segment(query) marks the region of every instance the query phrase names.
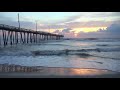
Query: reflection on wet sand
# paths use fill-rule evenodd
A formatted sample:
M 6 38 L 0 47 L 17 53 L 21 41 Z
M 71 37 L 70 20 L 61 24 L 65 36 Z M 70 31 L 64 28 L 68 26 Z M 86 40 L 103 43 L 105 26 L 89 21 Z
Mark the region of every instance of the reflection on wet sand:
M 75 69 L 71 70 L 70 74 L 73 75 L 97 75 L 108 74 L 108 71 L 107 70 L 103 70 L 91 69 Z M 110 72 L 109 71 L 109 73 L 110 73 Z
M 45 75 L 51 75 L 64 76 L 85 76 L 98 75 L 111 74 L 112 74 L 116 73 L 111 71 L 105 70 L 91 69 L 86 69 L 72 68 L 50 68 L 44 67 L 44 68 L 41 73 Z
M 90 69 L 86 69 L 74 68 L 70 68 L 54 67 L 49 67 L 33 66 L 26 66 L 16 65 L 12 64 L 10 65 L 6 63 L 7 64 L 0 64 L 0 78 L 2 74 L 5 78 L 5 74 L 7 78 L 8 76 L 9 78 L 9 74 L 11 77 L 11 71 L 12 73 L 13 71 L 12 76 L 19 76 L 23 77 L 27 76 L 25 77 L 29 76 L 33 77 L 36 76 L 34 77 L 39 76 L 37 77 L 44 76 L 94 76 L 101 75 L 105 75 L 110 74 L 108 75 L 116 74 L 116 72 L 114 72 L 106 70 Z M 30 72 L 32 73 L 27 73 Z M 9 73 L 6 73 L 7 72 Z M 21 73 L 18 73 L 19 72 Z

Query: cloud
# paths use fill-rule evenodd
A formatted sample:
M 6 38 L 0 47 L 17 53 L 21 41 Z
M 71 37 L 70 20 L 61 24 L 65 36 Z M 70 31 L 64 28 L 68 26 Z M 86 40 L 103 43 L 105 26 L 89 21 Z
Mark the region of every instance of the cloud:
M 115 17 L 120 16 L 120 12 L 93 12 L 94 14 L 89 13 L 88 15 L 94 17 L 103 17 L 101 18 L 108 17 Z
M 64 29 L 60 30 L 62 31 L 58 30 L 56 30 L 52 33 L 59 33 L 60 34 L 61 33 L 66 34 L 67 33 L 71 33 L 72 31 L 70 30 L 74 30 L 70 28 L 66 28 Z
M 41 29 L 49 29 L 47 28 L 55 29 L 68 28 L 83 28 L 96 27 L 106 27 L 110 26 L 113 22 L 110 21 L 91 21 L 87 22 L 71 22 L 67 23 L 53 24 L 48 24 L 50 25 L 46 24 L 44 24 L 40 23 L 42 24 L 38 23 L 38 28 Z M 114 21 L 114 24 L 115 22 L 120 23 L 120 20 L 116 21 Z
M 89 21 L 87 22 L 75 22 L 67 23 L 68 26 L 72 28 L 78 28 L 91 27 L 104 27 L 108 26 L 113 22 L 107 21 Z
M 118 23 L 114 24 L 113 24 L 106 28 L 106 30 L 101 29 L 100 28 L 98 32 L 88 32 L 90 33 L 79 32 L 78 37 L 85 38 L 120 38 L 120 24 Z
M 50 20 L 40 21 L 40 23 L 44 23 L 45 25 L 45 23 L 58 24 L 64 23 L 64 24 L 68 23 L 72 23 L 81 22 L 82 24 L 82 22 L 97 21 L 102 21 L 100 22 L 104 21 L 102 22 L 107 21 L 115 21 L 120 19 L 120 13 L 118 12 L 90 12 L 92 13 L 86 12 L 70 12 L 73 13 L 77 13 L 75 15 L 71 16 L 65 16 L 65 17 L 61 19 L 53 20 L 54 21 Z
M 58 30 L 56 30 L 52 33 L 60 33 L 60 31 Z
M 55 30 L 53 33 L 61 34 L 64 35 L 65 38 L 72 38 L 70 37 L 74 38 L 75 36 L 74 35 L 74 31 L 71 31 L 74 29 L 70 28 L 64 28 L 66 29 L 59 30 Z
M 83 38 L 120 38 L 120 23 L 115 23 L 113 24 L 112 24 L 105 29 L 100 29 L 96 32 L 90 32 L 86 33 L 82 31 L 78 32 L 80 33 L 75 33 L 73 30 L 75 29 L 69 28 L 63 29 L 62 31 L 58 30 L 56 30 L 52 33 L 64 34 L 65 37 L 69 37 L 70 39 L 70 37 L 74 38 L 76 36 L 74 35 L 78 35 L 76 37 L 80 38 L 78 37 Z
M 73 29 L 69 28 L 65 28 L 67 29 L 63 29 L 62 32 L 65 33 L 71 33 L 69 32 Z
M 61 17 L 63 18 L 58 17 L 60 18 L 50 18 L 52 17 L 48 15 L 48 16 L 50 19 L 50 20 L 47 18 L 42 18 L 42 19 L 38 21 L 38 30 L 48 30 L 49 28 L 52 29 L 59 30 L 63 29 L 62 32 L 63 33 L 75 33 L 70 29 L 81 28 L 98 27 L 107 27 L 111 25 L 113 23 L 120 23 L 120 19 L 117 18 L 120 18 L 120 12 L 72 12 L 67 15 Z M 0 12 L 0 22 L 1 24 L 5 24 L 14 26 L 18 26 L 17 17 L 17 13 L 14 13 L 14 15 L 9 13 Z M 21 27 L 31 29 L 35 29 L 35 23 L 34 19 L 36 19 L 36 17 L 31 15 L 25 16 L 25 15 L 21 13 Z M 61 33 L 60 31 L 56 31 L 56 33 Z M 109 27 L 111 30 L 113 26 L 114 27 L 113 25 L 111 28 Z M 101 18 L 103 20 L 98 20 Z M 101 33 L 103 32 L 98 32 Z M 114 31 L 113 33 L 115 33 Z M 64 29 L 65 28 L 67 29 Z
M 108 27 L 106 32 L 108 32 L 118 34 L 119 33 L 120 35 L 120 24 L 113 24 L 109 27 Z
M 111 24 L 116 22 L 119 23 L 120 23 L 120 20 L 116 20 L 118 21 L 95 21 L 81 22 L 70 22 L 57 24 L 53 24 L 47 25 L 49 24 L 42 24 L 44 25 L 39 27 L 39 28 L 44 29 L 48 29 L 49 26 L 51 29 L 55 29 L 66 28 L 83 28 L 96 27 L 107 27 L 111 25 Z

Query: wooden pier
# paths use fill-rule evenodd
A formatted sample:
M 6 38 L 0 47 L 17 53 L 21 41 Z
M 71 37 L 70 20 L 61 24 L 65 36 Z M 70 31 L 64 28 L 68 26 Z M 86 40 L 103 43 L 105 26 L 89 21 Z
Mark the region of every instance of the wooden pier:
M 39 43 L 43 40 L 59 40 L 63 38 L 64 36 L 62 35 L 54 34 L 46 32 L 32 30 L 30 29 L 21 28 L 13 26 L 6 25 L 2 24 L 0 24 L 0 45 L 4 44 L 3 45 L 5 46 L 9 44 L 11 45 L 20 43 L 24 44 L 31 43 Z

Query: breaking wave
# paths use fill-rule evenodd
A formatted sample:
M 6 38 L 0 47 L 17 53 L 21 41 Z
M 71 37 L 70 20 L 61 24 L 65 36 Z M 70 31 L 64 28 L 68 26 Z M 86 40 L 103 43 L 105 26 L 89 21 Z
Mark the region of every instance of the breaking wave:
M 12 56 L 10 55 L 15 56 L 32 56 L 30 55 L 41 56 L 39 55 L 43 56 L 58 55 L 76 55 L 87 56 L 91 56 L 85 53 L 92 52 L 98 52 L 96 53 L 105 52 L 120 52 L 120 48 L 96 48 L 94 49 L 83 49 L 73 50 L 69 49 L 59 50 L 42 50 L 28 51 L 14 51 L 16 50 L 13 51 L 9 50 L 11 51 L 6 50 L 8 51 L 2 51 L 1 50 L 0 55 L 5 55 L 10 56 L 8 55 Z
M 51 55 L 78 55 L 87 56 L 91 56 L 89 54 L 85 53 L 80 53 L 79 51 L 75 50 L 45 50 L 43 51 L 32 51 L 32 55 L 33 54 L 37 56 L 38 55 L 48 55 L 46 56 Z
M 64 55 L 75 55 L 79 56 L 83 58 L 92 57 L 90 56 L 95 57 L 104 58 L 109 59 L 120 60 L 120 58 L 113 58 L 101 56 L 93 55 L 88 53 L 82 52 L 77 51 L 79 50 L 58 50 L 54 51 L 46 50 L 44 51 L 32 51 L 32 54 L 36 56 L 50 56 L 55 55 L 59 56 Z
M 115 38 L 81 38 L 79 39 L 74 39 L 72 40 L 79 41 L 91 41 L 95 42 L 93 41 L 98 42 L 116 42 L 120 41 L 120 38 L 115 39 L 117 38 L 113 39 Z
M 120 48 L 97 48 L 95 49 L 86 49 L 72 50 L 67 49 L 63 50 L 45 50 L 41 51 L 43 50 L 38 51 L 40 50 L 36 51 L 32 51 L 31 50 L 32 54 L 37 55 L 78 55 L 82 53 L 91 52 L 100 52 L 98 53 L 103 52 L 112 52 L 117 51 L 115 52 L 120 51 Z

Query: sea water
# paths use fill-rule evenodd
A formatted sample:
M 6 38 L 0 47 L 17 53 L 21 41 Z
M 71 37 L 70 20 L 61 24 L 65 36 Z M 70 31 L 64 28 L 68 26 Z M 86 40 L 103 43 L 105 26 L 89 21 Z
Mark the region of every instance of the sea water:
M 81 68 L 85 68 L 105 69 L 113 71 L 120 72 L 120 39 L 105 38 L 103 39 L 93 38 L 95 39 L 88 38 L 84 39 L 84 38 L 82 39 L 70 39 L 58 40 L 54 40 L 38 43 L 40 44 L 29 44 L 21 45 L 21 44 L 10 46 L 2 47 L 1 45 L 0 50 L 0 64 L 4 64 L 4 63 L 20 65 L 27 66 L 37 66 L 56 67 L 62 67 Z

